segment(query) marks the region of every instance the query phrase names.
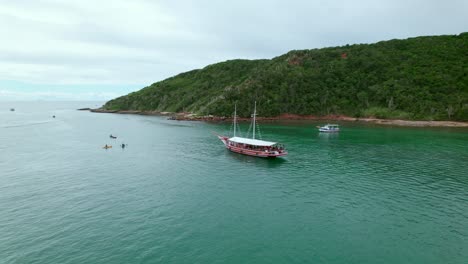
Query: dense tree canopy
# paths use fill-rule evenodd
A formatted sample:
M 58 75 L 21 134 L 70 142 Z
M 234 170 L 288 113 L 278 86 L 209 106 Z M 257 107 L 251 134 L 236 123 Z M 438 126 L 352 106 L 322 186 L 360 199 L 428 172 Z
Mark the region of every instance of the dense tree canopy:
M 468 32 L 459 35 L 419 37 L 402 40 L 383 41 L 373 44 L 364 44 L 318 49 L 292 51 L 270 60 L 234 60 L 210 65 L 200 70 L 190 71 L 151 85 L 131 94 L 117 98 L 106 103 L 102 108 L 110 110 L 170 111 L 175 112 L 186 111 L 206 115 L 230 116 L 237 101 L 240 116 L 249 116 L 255 100 L 260 116 L 274 116 L 285 113 L 307 115 L 343 114 L 351 116 L 431 120 L 457 120 L 468 121 Z

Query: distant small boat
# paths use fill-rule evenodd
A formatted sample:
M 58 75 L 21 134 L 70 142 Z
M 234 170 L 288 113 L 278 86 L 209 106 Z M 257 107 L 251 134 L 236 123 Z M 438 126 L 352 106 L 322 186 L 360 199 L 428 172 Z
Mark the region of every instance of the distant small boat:
M 111 145 L 107 145 L 102 148 L 104 149 L 108 149 L 113 147 Z
M 115 139 L 118 137 L 111 135 L 110 134 L 110 138 Z
M 15 111 L 15 109 L 13 108 L 11 108 L 10 111 Z
M 327 124 L 327 125 L 320 127 L 318 127 L 320 132 L 335 133 L 339 132 L 340 130 L 339 125 L 335 124 Z

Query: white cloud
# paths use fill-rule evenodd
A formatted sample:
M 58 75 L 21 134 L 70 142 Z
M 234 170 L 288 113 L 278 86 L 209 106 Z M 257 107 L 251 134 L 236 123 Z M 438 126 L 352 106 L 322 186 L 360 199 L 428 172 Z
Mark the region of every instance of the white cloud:
M 79 1 L 31 0 L 0 1 L 0 80 L 13 80 L 33 83 L 86 84 L 149 84 L 181 72 L 202 67 L 208 64 L 233 58 L 270 58 L 293 49 L 315 48 L 353 43 L 365 43 L 388 39 L 422 35 L 457 34 L 468 28 L 468 2 L 460 0 L 439 1 L 433 0 L 356 1 L 334 0 L 298 1 L 261 0 L 255 1 L 240 0 L 231 2 L 206 0 L 146 1 L 103 0 L 99 1 L 83 0 Z
M 62 101 L 91 101 L 95 100 L 100 101 L 105 101 L 119 96 L 119 93 L 105 92 L 77 92 L 69 93 L 71 92 L 48 91 L 35 91 L 25 92 L 13 90 L 0 89 L 0 97 L 1 101 L 11 101 L 34 100 L 39 100 Z

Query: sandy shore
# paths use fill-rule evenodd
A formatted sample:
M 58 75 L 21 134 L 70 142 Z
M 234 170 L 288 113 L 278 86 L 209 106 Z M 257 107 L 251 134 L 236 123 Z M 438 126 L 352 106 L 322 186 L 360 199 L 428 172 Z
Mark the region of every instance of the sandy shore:
M 405 120 L 380 119 L 376 118 L 358 118 L 339 115 L 329 115 L 323 116 L 305 115 L 284 114 L 274 117 L 257 117 L 257 120 L 262 121 L 293 120 L 306 120 L 329 121 L 351 121 L 369 123 L 383 125 L 403 126 L 412 127 L 468 127 L 468 122 L 450 121 L 427 121 Z M 147 111 L 142 111 L 128 110 L 122 111 L 114 110 L 92 109 L 82 109 L 84 110 L 88 110 L 92 112 L 99 113 L 133 114 L 145 115 L 166 116 L 173 120 L 184 121 L 199 121 L 216 122 L 231 121 L 232 117 L 221 117 L 209 115 L 210 116 L 198 116 L 191 113 L 177 113 L 169 112 Z M 242 122 L 251 120 L 249 118 L 238 118 L 238 121 Z

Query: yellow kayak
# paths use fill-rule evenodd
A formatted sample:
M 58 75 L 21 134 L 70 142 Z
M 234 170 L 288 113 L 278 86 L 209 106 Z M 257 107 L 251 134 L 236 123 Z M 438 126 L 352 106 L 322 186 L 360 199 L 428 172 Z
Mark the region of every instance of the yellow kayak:
M 103 149 L 113 148 L 112 147 L 112 146 L 104 146 Z

